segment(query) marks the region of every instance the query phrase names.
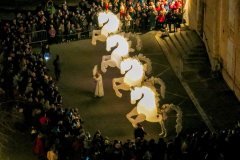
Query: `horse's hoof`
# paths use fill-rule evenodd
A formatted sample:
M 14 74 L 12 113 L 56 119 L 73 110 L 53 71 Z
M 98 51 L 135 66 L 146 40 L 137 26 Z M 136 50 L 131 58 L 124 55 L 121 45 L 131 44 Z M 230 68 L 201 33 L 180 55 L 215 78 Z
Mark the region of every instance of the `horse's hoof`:
M 159 136 L 162 137 L 166 137 L 168 135 L 165 133 L 160 133 Z
M 104 74 L 106 72 L 106 68 L 103 68 L 102 66 L 101 70 Z
M 137 128 L 137 124 L 136 123 L 132 123 L 132 126 L 135 128 Z
M 140 51 L 141 49 L 141 47 L 136 47 L 137 51 Z
M 130 49 L 129 52 L 135 52 L 135 49 Z
M 121 98 L 123 96 L 121 95 L 123 94 L 119 93 L 116 92 L 117 97 Z

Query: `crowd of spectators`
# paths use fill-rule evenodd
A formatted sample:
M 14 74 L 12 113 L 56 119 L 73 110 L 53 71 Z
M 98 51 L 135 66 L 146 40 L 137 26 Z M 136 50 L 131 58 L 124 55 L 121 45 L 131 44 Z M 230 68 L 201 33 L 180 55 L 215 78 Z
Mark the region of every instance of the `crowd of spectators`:
M 123 30 L 140 32 L 155 29 L 161 29 L 172 31 L 172 25 L 175 32 L 180 26 L 181 20 L 182 5 L 181 0 L 166 0 L 146 1 L 140 0 L 136 1 L 132 0 L 123 1 L 119 0 L 112 0 L 108 1 L 94 0 L 90 1 L 84 0 L 79 0 L 79 6 L 71 8 L 65 3 L 57 7 L 50 1 L 37 8 L 36 12 L 18 13 L 15 19 L 9 22 L 2 21 L 1 26 L 1 55 L 0 59 L 1 65 L 0 69 L 1 75 L 1 88 L 4 90 L 6 97 L 13 99 L 21 98 L 28 102 L 28 105 L 24 108 L 25 122 L 30 128 L 33 147 L 33 152 L 39 159 L 78 160 L 151 160 L 224 160 L 240 159 L 238 153 L 240 141 L 240 125 L 238 124 L 232 129 L 223 130 L 213 133 L 208 131 L 200 132 L 183 133 L 172 139 L 167 140 L 162 138 L 147 140 L 143 136 L 123 142 L 118 140 L 112 140 L 102 134 L 99 130 L 92 136 L 84 129 L 84 122 L 77 108 L 71 109 L 62 107 L 62 97 L 58 90 L 56 79 L 52 77 L 49 73 L 43 53 L 36 53 L 31 45 L 31 37 L 28 33 L 33 33 L 38 30 L 47 30 L 49 43 L 68 41 L 75 39 L 80 39 L 81 34 L 98 27 L 97 20 L 97 12 L 104 10 L 110 10 L 115 13 L 119 13 L 123 26 Z
M 141 32 L 156 29 L 166 30 L 170 32 L 179 30 L 182 22 L 182 0 L 150 0 L 146 1 L 140 0 L 139 1 L 133 0 L 94 0 L 90 1 L 84 0 L 79 0 L 79 4 L 76 6 L 69 6 L 66 2 L 60 5 L 56 5 L 54 1 L 49 0 L 37 7 L 35 11 L 21 12 L 18 13 L 15 19 L 7 24 L 16 29 L 19 34 L 24 34 L 30 43 L 37 34 L 36 31 L 46 31 L 49 43 L 55 43 L 68 42 L 72 40 L 77 40 L 90 35 L 93 29 L 98 29 L 98 23 L 97 19 L 98 13 L 104 10 L 109 10 L 116 14 L 119 14 L 120 19 L 122 22 L 122 31 Z

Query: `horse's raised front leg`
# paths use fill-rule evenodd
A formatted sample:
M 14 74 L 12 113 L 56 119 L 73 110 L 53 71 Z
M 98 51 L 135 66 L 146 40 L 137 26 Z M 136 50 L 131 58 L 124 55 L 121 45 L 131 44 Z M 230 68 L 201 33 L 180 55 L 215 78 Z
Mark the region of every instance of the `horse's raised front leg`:
M 116 94 L 120 99 L 122 96 L 122 94 L 119 90 L 129 91 L 130 90 L 130 86 L 125 83 L 124 82 L 124 77 L 121 77 L 123 78 L 119 78 L 116 82 L 115 80 L 115 88 L 114 89 Z M 116 84 L 117 82 L 118 84 L 119 85 Z
M 132 116 L 130 117 L 136 116 L 136 118 L 135 119 L 131 118 L 129 118 L 128 119 L 132 124 L 133 127 L 136 128 L 138 123 L 140 123 L 146 120 L 146 116 L 143 114 L 138 114 L 137 111 L 134 110 L 134 115 L 130 115 L 129 117 Z M 132 112 L 131 110 L 130 114 Z M 128 117 L 128 113 L 127 116 Z
M 100 30 L 93 30 L 92 33 L 92 45 L 96 45 L 96 36 L 98 36 L 100 34 Z
M 119 78 L 115 78 L 112 80 L 113 88 L 115 92 L 115 93 L 120 99 L 122 97 L 122 93 L 120 92 L 119 91 L 120 87 L 123 82 L 123 77 Z M 117 85 L 118 82 L 119 85 Z
M 107 66 L 107 62 L 111 57 L 111 55 L 104 55 L 103 57 L 102 55 L 101 67 L 101 71 L 105 73 L 106 72 L 106 68 L 109 66 Z
M 146 116 L 143 114 L 138 114 L 136 118 L 135 119 L 135 123 L 137 124 L 142 122 L 146 120 Z
M 127 115 L 126 113 L 126 118 L 130 121 L 133 127 L 136 128 L 137 126 L 136 122 L 135 124 L 135 119 L 131 118 L 134 116 L 138 115 L 137 111 L 137 107 L 134 107 Z
M 115 61 L 114 61 L 110 59 L 109 60 L 103 61 L 101 65 L 102 72 L 104 72 L 105 73 L 109 65 L 111 67 L 116 67 L 117 66 L 118 67 Z

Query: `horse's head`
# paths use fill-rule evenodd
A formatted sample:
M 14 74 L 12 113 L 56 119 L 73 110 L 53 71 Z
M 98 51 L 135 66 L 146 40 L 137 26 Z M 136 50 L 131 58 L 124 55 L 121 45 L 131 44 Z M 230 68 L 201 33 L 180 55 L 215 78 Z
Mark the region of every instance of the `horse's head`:
M 142 63 L 137 59 L 128 57 L 130 58 L 124 59 L 125 60 L 121 61 L 120 66 L 121 74 L 125 74 L 124 79 L 124 83 L 128 84 L 130 86 L 139 86 L 142 82 L 145 76 L 145 75 Z
M 130 70 L 132 66 L 131 59 L 129 58 L 122 60 L 120 64 L 120 70 L 121 74 L 125 74 L 126 72 L 126 71 Z
M 117 47 L 117 49 L 121 51 L 121 50 L 125 48 L 126 47 L 121 45 L 121 44 L 128 43 L 123 41 L 126 41 L 124 37 L 120 35 L 112 35 L 108 37 L 106 41 L 106 50 L 109 51 L 110 51 L 112 47 Z M 123 46 L 124 48 L 122 48 Z
M 107 25 L 106 24 L 106 29 L 109 30 L 109 33 L 113 33 L 117 32 L 120 24 L 120 21 L 116 15 L 110 12 L 106 15 L 108 15 L 108 20 L 109 18 Z
M 106 50 L 109 51 L 111 50 L 111 48 L 117 45 L 117 40 L 115 36 L 113 35 L 108 37 L 107 36 L 106 45 Z
M 131 90 L 130 96 L 131 104 L 135 104 L 137 100 L 140 100 L 138 99 L 142 98 L 142 91 L 140 87 L 136 87 L 132 89 Z
M 99 27 L 102 27 L 104 24 L 105 23 L 108 21 L 108 17 L 107 13 L 103 12 L 100 12 L 98 16 L 98 21 Z

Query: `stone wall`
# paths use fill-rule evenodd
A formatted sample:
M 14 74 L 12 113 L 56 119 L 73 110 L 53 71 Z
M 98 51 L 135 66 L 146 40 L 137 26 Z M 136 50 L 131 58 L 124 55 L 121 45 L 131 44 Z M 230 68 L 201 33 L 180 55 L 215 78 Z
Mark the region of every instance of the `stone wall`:
M 187 23 L 191 29 L 196 30 L 203 40 L 205 44 L 208 51 L 208 55 L 213 69 L 218 59 L 222 64 L 222 74 L 226 82 L 229 86 L 234 92 L 240 101 L 240 0 L 185 0 L 186 7 L 186 11 L 185 15 L 188 19 Z

